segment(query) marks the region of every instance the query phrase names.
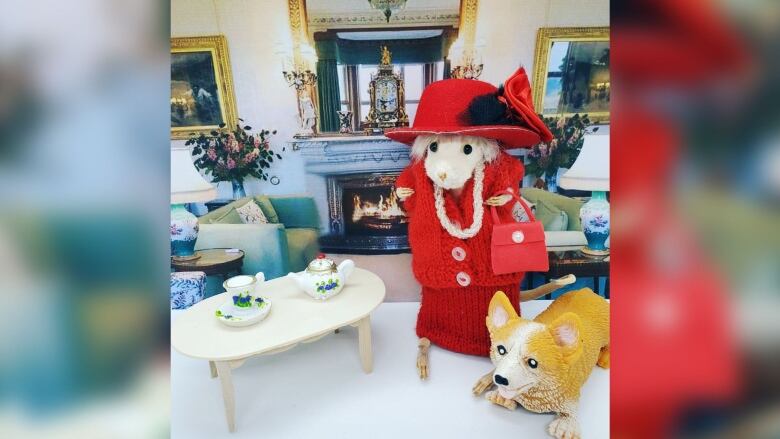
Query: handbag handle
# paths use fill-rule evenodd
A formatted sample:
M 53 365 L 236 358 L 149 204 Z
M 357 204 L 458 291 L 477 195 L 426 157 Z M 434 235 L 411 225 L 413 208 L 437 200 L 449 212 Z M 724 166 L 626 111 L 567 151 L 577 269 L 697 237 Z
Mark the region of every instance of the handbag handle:
M 530 222 L 536 221 L 535 217 L 526 202 L 512 190 L 505 190 L 497 193 L 496 195 L 510 195 L 515 200 L 520 203 L 523 208 L 526 212 L 528 216 Z M 491 213 L 493 220 L 493 224 L 502 224 L 498 216 L 496 206 L 491 206 Z

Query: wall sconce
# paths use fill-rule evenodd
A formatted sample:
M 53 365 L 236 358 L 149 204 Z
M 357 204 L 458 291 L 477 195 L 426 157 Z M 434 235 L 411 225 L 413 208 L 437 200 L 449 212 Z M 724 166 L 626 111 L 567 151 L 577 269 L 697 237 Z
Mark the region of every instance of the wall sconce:
M 452 45 L 449 52 L 448 57 L 451 61 L 452 65 L 450 76 L 456 79 L 476 79 L 481 75 L 483 68 L 482 58 L 476 46 L 469 48 L 465 47 L 463 40 L 459 37 Z

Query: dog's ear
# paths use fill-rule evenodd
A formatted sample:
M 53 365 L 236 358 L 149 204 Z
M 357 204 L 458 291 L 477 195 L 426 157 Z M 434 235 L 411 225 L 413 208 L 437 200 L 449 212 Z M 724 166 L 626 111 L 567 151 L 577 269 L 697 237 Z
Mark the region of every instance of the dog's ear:
M 565 356 L 577 351 L 580 346 L 580 332 L 581 322 L 578 316 L 571 312 L 566 312 L 553 321 L 549 326 L 551 334 L 556 343 L 562 350 Z
M 492 332 L 499 328 L 503 327 L 510 320 L 518 317 L 516 312 L 509 299 L 503 291 L 497 291 L 494 295 L 489 305 L 488 314 L 486 321 L 487 326 L 489 331 Z

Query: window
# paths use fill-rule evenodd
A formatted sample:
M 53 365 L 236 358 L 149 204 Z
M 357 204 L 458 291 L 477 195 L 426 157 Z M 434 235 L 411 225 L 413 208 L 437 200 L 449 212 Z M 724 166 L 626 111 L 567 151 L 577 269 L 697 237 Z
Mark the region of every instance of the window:
M 350 83 L 346 70 L 347 66 L 339 64 L 338 71 L 340 90 L 341 109 L 345 111 L 351 108 L 358 109 L 357 119 L 363 121 L 369 110 L 370 103 L 368 91 L 368 85 L 371 79 L 371 75 L 377 73 L 378 65 L 360 65 L 356 66 L 355 84 Z M 426 67 L 433 72 L 431 76 L 433 80 L 439 80 L 443 78 L 443 61 L 430 64 L 394 64 L 394 71 L 401 74 L 404 84 L 406 109 L 409 119 L 410 125 L 413 123 L 422 92 L 426 85 Z M 359 105 L 350 105 L 347 91 L 354 86 L 359 97 Z

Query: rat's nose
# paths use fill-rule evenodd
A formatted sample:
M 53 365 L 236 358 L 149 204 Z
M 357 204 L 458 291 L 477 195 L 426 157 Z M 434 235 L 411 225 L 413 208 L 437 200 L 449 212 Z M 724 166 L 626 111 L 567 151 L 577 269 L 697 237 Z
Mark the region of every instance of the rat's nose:
M 447 176 L 446 172 L 440 172 L 437 174 L 440 180 L 443 181 L 447 178 Z
M 509 383 L 508 379 L 500 375 L 496 374 L 495 376 L 494 374 L 494 381 L 496 384 L 503 385 L 508 385 Z

